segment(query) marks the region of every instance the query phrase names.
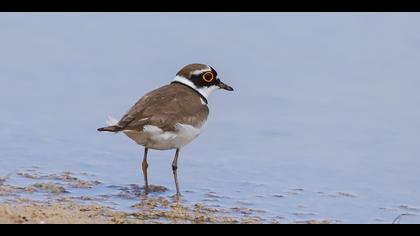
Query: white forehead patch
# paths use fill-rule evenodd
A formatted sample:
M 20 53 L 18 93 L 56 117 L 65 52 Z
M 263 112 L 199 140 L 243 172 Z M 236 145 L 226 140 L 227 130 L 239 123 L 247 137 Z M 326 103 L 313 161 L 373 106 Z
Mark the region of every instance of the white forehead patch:
M 192 71 L 191 74 L 195 75 L 199 75 L 203 73 L 204 72 L 211 71 L 211 69 L 207 64 L 207 68 L 206 69 L 196 70 Z

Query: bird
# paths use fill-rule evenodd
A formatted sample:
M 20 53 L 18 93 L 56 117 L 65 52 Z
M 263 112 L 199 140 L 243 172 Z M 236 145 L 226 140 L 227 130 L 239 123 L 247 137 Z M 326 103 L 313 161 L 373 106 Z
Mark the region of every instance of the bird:
M 137 101 L 119 121 L 106 127 L 99 128 L 98 131 L 102 132 L 123 133 L 139 145 L 144 146 L 143 160 L 141 164 L 144 180 L 144 188 L 146 195 L 149 191 L 148 170 L 148 149 L 161 150 L 175 150 L 175 155 L 172 164 L 172 170 L 176 188 L 176 196 L 181 196 L 178 178 L 178 161 L 180 150 L 200 135 L 203 130 L 209 114 L 208 101 L 210 94 L 217 90 L 235 91 L 232 87 L 222 82 L 219 77 L 215 69 L 208 65 L 197 63 L 193 63 L 185 66 L 178 71 L 173 80 L 168 84 L 147 93 Z

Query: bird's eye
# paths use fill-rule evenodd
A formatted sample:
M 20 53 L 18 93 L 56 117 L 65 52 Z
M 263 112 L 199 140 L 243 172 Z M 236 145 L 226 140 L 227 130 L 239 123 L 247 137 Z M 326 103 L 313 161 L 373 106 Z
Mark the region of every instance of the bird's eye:
M 207 72 L 202 75 L 202 79 L 208 83 L 212 82 L 214 80 L 214 76 L 212 72 Z

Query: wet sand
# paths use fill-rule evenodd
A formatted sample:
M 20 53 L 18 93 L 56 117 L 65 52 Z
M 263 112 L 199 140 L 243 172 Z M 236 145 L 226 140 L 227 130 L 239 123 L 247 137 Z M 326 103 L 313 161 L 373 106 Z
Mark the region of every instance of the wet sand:
M 57 174 L 43 174 L 36 170 L 32 169 L 27 171 L 19 172 L 14 175 L 0 177 L 0 224 L 166 224 L 170 223 L 181 224 L 236 224 L 285 223 L 278 220 L 267 220 L 253 214 L 256 210 L 247 207 L 225 209 L 221 207 L 212 207 L 200 202 L 192 203 L 163 195 L 168 190 L 162 186 L 151 186 L 152 194 L 145 196 L 142 188 L 136 185 L 120 186 L 109 186 L 109 189 L 116 189 L 117 193 L 94 195 L 85 194 L 81 195 L 73 194 L 79 190 L 94 190 L 102 183 L 87 174 L 77 177 L 68 171 Z M 125 211 L 112 206 L 116 198 L 133 200 L 137 203 Z M 311 220 L 299 222 L 286 222 L 289 223 L 333 223 L 328 220 L 322 221 Z M 21 180 L 27 180 L 25 185 L 12 183 L 14 177 Z M 242 215 L 234 214 L 241 211 Z
M 17 186 L 8 183 L 8 177 L 2 177 L 0 183 L 0 224 L 7 224 L 123 224 L 160 224 L 165 223 L 188 224 L 229 223 L 262 223 L 261 219 L 250 217 L 239 218 L 231 216 L 220 209 L 208 207 L 201 203 L 192 204 L 185 204 L 173 198 L 158 196 L 160 192 L 165 192 L 167 188 L 160 186 L 151 186 L 151 190 L 156 196 L 146 196 L 142 194 L 142 188 L 132 185 L 127 187 L 117 186 L 110 186 L 121 191 L 116 195 L 89 196 L 89 195 L 78 196 L 71 194 L 70 190 L 78 189 L 93 188 L 102 182 L 95 180 L 87 180 L 76 177 L 69 172 L 46 175 L 32 171 L 26 172 L 18 172 L 17 176 L 37 182 L 23 186 Z M 129 211 L 122 211 L 106 206 L 105 202 L 115 197 L 130 199 L 137 199 L 138 204 L 133 205 Z M 37 193 L 42 195 L 41 200 L 31 199 Z
M 70 200 L 59 202 L 38 202 L 26 199 L 18 199 L 14 202 L 0 204 L 0 224 L 84 224 L 143 224 L 147 223 L 151 224 L 172 223 L 233 223 L 258 223 L 258 222 L 244 219 L 242 222 L 230 217 L 221 217 L 215 216 L 215 211 L 209 208 L 205 208 L 197 205 L 192 208 L 179 205 L 172 205 L 166 210 L 161 210 L 155 209 L 156 205 L 160 204 L 159 201 L 153 200 L 147 203 L 138 211 L 131 213 L 117 211 L 100 205 L 82 205 Z
M 281 222 L 265 222 L 261 219 L 249 217 L 250 218 L 237 218 L 228 215 L 222 216 L 218 215 L 218 210 L 213 208 L 208 208 L 200 204 L 191 207 L 174 204 L 167 209 L 163 210 L 156 209 L 157 205 L 162 204 L 159 200 L 153 199 L 144 204 L 138 211 L 131 213 L 118 211 L 99 205 L 82 205 L 70 200 L 61 202 L 39 202 L 26 199 L 17 199 L 16 201 L 0 204 L 0 224 L 166 224 L 170 223 L 175 224 L 255 224 L 266 223 L 277 224 Z M 309 221 L 293 222 L 299 224 L 329 224 L 333 222 L 327 220 L 323 221 L 311 220 Z

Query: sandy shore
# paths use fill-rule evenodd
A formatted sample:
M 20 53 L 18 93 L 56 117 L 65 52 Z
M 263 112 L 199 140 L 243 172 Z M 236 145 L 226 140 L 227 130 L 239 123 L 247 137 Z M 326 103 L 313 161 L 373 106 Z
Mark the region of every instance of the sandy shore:
M 235 224 L 284 223 L 277 220 L 266 220 L 252 214 L 255 210 L 248 208 L 231 208 L 227 209 L 210 207 L 203 203 L 190 203 L 177 200 L 164 194 L 168 190 L 162 186 L 151 186 L 151 190 L 156 194 L 145 196 L 141 187 L 136 185 L 118 186 L 110 186 L 105 189 L 115 193 L 100 195 L 90 194 L 84 195 L 76 195 L 72 193 L 82 190 L 92 190 L 88 193 L 95 193 L 96 188 L 102 183 L 88 175 L 76 176 L 69 172 L 64 172 L 56 174 L 42 174 L 37 170 L 15 173 L 15 179 L 24 179 L 25 185 L 10 184 L 9 177 L 0 177 L 0 224 L 166 224 L 170 223 L 181 224 Z M 114 203 L 122 199 L 129 200 L 135 202 L 126 212 L 109 206 L 109 202 Z M 289 223 L 332 223 L 328 221 L 318 221 L 314 220 L 302 222 L 286 222 Z
M 261 223 L 261 219 L 250 217 L 239 218 L 231 216 L 222 209 L 207 207 L 203 203 L 185 204 L 170 197 L 158 196 L 144 196 L 140 187 L 133 185 L 120 187 L 115 186 L 120 192 L 116 195 L 86 196 L 73 196 L 68 189 L 92 189 L 102 183 L 98 180 L 82 179 L 73 175 L 69 171 L 57 174 L 41 174 L 35 171 L 20 172 L 15 175 L 21 178 L 30 180 L 34 183 L 23 186 L 18 186 L 8 183 L 8 177 L 0 177 L 0 224 L 60 224 L 64 223 L 79 224 L 140 224 L 151 223 L 155 224 L 170 223 L 188 224 L 193 223 L 203 224 L 208 223 Z M 111 201 L 116 198 L 133 199 L 138 203 L 131 207 L 129 212 L 118 211 L 101 203 Z M 164 192 L 168 190 L 161 186 L 151 186 L 151 190 L 156 193 Z M 34 200 L 32 195 L 36 193 L 41 194 L 43 200 Z
M 0 204 L 0 224 L 251 224 L 270 223 L 277 224 L 281 222 L 264 222 L 260 219 L 251 217 L 247 218 L 237 218 L 230 216 L 221 216 L 217 214 L 218 210 L 205 207 L 199 204 L 192 207 L 187 207 L 179 205 L 171 205 L 169 209 L 163 210 L 155 209 L 154 205 L 159 203 L 153 199 L 143 206 L 138 211 L 131 213 L 117 211 L 98 205 L 81 205 L 71 201 L 59 202 L 37 202 L 25 199 L 20 199 L 15 202 Z M 292 222 L 300 224 L 331 224 L 330 220 L 322 221 L 311 220 L 302 222 Z
M 258 220 L 248 219 L 243 219 L 239 220 L 232 217 L 224 216 L 226 217 L 216 216 L 216 210 L 197 205 L 192 208 L 174 204 L 168 207 L 168 209 L 157 209 L 161 202 L 154 200 L 150 200 L 142 206 L 139 206 L 139 210 L 131 213 L 116 211 L 106 207 L 98 205 L 82 205 L 71 201 L 57 202 L 37 202 L 30 200 L 20 199 L 12 203 L 6 203 L 0 204 L 0 223 L 3 224 L 146 224 L 156 224 L 169 223 L 186 224 L 227 223 L 258 223 Z

